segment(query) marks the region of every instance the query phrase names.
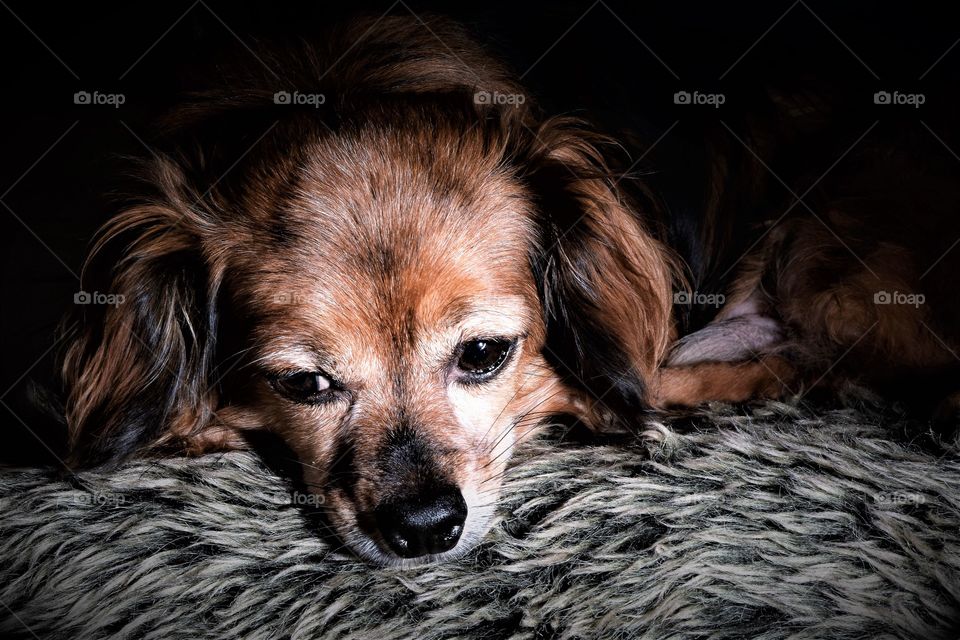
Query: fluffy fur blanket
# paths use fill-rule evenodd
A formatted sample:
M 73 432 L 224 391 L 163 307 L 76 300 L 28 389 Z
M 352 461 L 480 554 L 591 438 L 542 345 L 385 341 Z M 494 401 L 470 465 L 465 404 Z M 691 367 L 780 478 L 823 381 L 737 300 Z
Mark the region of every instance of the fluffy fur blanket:
M 849 410 L 810 414 L 782 405 L 768 405 L 749 414 L 719 407 L 695 420 L 652 426 L 636 444 L 600 445 L 557 441 L 556 433 L 521 447 L 506 483 L 498 524 L 480 547 L 460 562 L 411 570 L 371 568 L 343 555 L 325 539 L 288 484 L 249 453 L 137 463 L 110 475 L 87 474 L 66 480 L 38 470 L 5 471 L 0 478 L 0 631 L 5 637 L 272 638 L 725 638 L 960 638 L 960 458 L 955 451 L 922 447 L 872 416 Z

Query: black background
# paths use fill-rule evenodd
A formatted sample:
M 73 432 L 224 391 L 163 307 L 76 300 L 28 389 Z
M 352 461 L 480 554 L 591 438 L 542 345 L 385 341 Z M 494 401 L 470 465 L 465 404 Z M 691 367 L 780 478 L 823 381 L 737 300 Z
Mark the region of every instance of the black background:
M 55 3 L 12 2 L 0 7 L 2 70 L 0 190 L 0 242 L 2 246 L 0 385 L 4 460 L 41 459 L 45 453 L 20 420 L 56 448 L 58 436 L 29 409 L 23 397 L 30 379 L 48 383 L 53 366 L 55 327 L 80 287 L 76 278 L 91 235 L 113 210 L 106 195 L 128 163 L 123 156 L 146 154 L 151 120 L 177 97 L 190 70 L 213 53 L 266 37 L 282 39 L 310 35 L 352 14 L 446 14 L 462 21 L 517 71 L 548 111 L 615 119 L 627 113 L 654 138 L 678 121 L 671 136 L 694 137 L 705 119 L 735 119 L 755 94 L 771 83 L 788 88 L 816 81 L 843 94 L 842 116 L 861 132 L 878 119 L 878 131 L 925 123 L 936 152 L 951 156 L 960 143 L 954 133 L 955 87 L 960 67 L 960 25 L 946 3 L 840 2 L 609 2 L 388 3 L 272 2 Z M 719 110 L 682 108 L 673 104 L 674 91 L 723 91 L 728 102 Z M 873 93 L 882 90 L 924 93 L 927 102 L 920 108 L 874 106 Z M 74 105 L 74 92 L 124 93 L 126 101 L 119 109 L 104 105 Z

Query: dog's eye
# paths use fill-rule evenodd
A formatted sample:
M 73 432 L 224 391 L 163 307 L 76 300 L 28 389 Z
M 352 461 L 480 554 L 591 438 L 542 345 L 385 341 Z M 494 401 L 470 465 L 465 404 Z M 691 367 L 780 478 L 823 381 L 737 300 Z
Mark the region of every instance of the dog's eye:
M 298 372 L 274 378 L 273 383 L 276 389 L 288 397 L 299 402 L 315 402 L 322 401 L 332 387 L 332 382 L 328 377 L 319 372 Z
M 514 342 L 504 339 L 479 339 L 466 342 L 461 345 L 459 358 L 457 362 L 459 369 L 476 377 L 487 376 L 501 367 L 506 360 L 512 346 Z

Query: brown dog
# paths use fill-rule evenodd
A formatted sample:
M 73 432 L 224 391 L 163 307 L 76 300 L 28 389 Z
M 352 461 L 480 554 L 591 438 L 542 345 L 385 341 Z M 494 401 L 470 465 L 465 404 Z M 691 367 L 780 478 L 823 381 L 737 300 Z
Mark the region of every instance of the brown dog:
M 679 341 L 677 293 L 690 290 L 681 257 L 666 244 L 666 211 L 623 188 L 600 152 L 608 141 L 576 120 L 544 117 L 511 76 L 452 25 L 388 18 L 343 29 L 323 47 L 279 53 L 265 61 L 284 75 L 280 84 L 257 68 L 241 70 L 181 107 L 168 122 L 169 150 L 148 162 L 145 196 L 109 222 L 94 247 L 84 275 L 84 288 L 124 295 L 118 307 L 89 307 L 63 365 L 74 464 L 113 464 L 133 455 L 243 448 L 251 431 L 264 430 L 280 436 L 303 465 L 305 483 L 324 500 L 335 532 L 360 556 L 378 563 L 451 558 L 474 546 L 488 526 L 511 448 L 552 416 L 566 414 L 597 430 L 630 428 L 650 409 L 715 400 L 738 401 L 787 393 L 792 385 L 817 379 L 850 346 L 847 362 L 865 362 L 885 376 L 906 365 L 925 369 L 951 363 L 950 354 L 913 326 L 922 319 L 953 345 L 956 323 L 940 322 L 921 307 L 872 304 L 876 291 L 912 292 L 909 246 L 889 244 L 878 229 L 859 246 L 877 280 L 839 250 L 836 240 L 813 221 L 789 221 L 761 238 L 726 291 L 730 299 L 715 322 Z M 705 212 L 703 244 L 720 237 L 722 206 Z M 824 213 L 837 226 L 858 225 L 855 210 L 831 205 Z M 837 277 L 824 285 L 826 264 Z

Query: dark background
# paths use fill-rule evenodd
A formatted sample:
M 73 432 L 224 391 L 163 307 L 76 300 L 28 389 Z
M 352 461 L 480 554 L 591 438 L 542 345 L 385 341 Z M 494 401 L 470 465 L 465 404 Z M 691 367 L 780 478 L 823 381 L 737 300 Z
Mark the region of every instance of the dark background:
M 128 163 L 123 156 L 149 154 L 150 122 L 184 90 L 184 78 L 212 54 L 263 38 L 307 37 L 352 14 L 444 14 L 462 21 L 517 71 L 549 112 L 580 113 L 603 122 L 629 120 L 653 140 L 676 123 L 669 135 L 679 141 L 696 139 L 708 120 L 736 122 L 757 94 L 771 84 L 790 89 L 817 83 L 841 95 L 839 115 L 860 131 L 879 119 L 878 132 L 923 124 L 935 153 L 953 156 L 960 142 L 952 132 L 960 55 L 960 28 L 947 3 L 839 2 L 604 2 L 468 2 L 445 4 L 411 1 L 405 3 L 259 2 L 69 3 L 11 2 L 0 7 L 3 91 L 0 122 L 0 239 L 2 256 L 0 334 L 0 424 L 4 425 L 0 459 L 26 461 L 49 457 L 34 435 L 58 449 L 58 432 L 31 409 L 25 395 L 31 380 L 49 384 L 57 347 L 55 330 L 79 286 L 77 277 L 91 234 L 114 211 L 108 195 Z M 721 109 L 680 107 L 672 103 L 676 90 L 723 91 L 727 101 Z M 873 105 L 873 93 L 881 90 L 924 93 L 927 102 L 919 109 Z M 127 101 L 120 107 L 73 104 L 74 92 L 124 93 Z

